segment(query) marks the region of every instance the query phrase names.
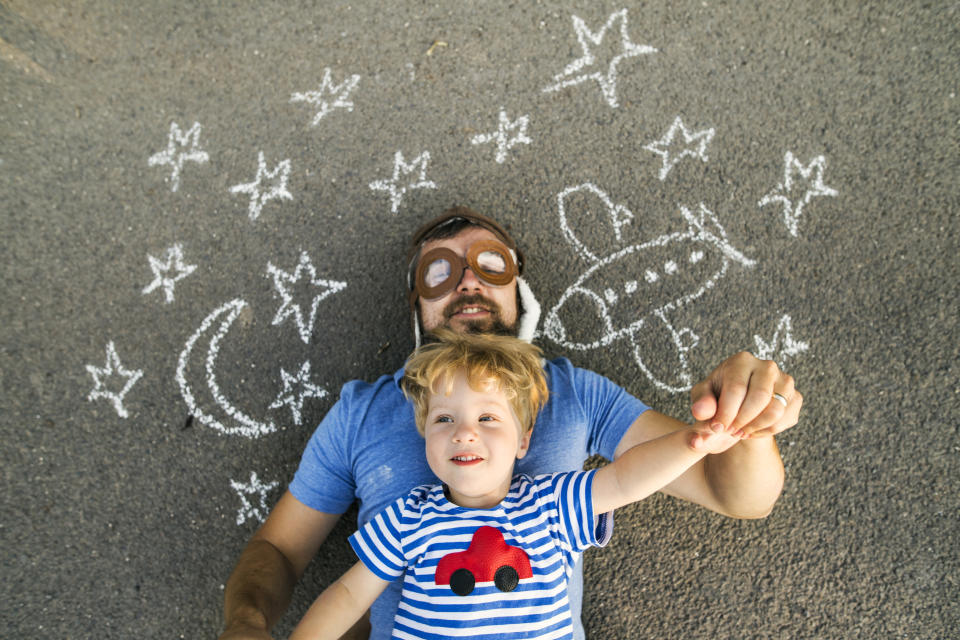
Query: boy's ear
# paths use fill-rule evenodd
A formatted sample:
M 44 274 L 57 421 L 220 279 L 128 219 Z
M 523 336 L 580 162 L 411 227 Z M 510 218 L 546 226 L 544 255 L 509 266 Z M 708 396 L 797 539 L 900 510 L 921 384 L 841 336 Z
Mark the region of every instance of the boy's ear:
M 522 436 L 519 443 L 517 455 L 517 459 L 523 458 L 527 454 L 529 447 L 530 441 L 532 433 L 532 429 Z

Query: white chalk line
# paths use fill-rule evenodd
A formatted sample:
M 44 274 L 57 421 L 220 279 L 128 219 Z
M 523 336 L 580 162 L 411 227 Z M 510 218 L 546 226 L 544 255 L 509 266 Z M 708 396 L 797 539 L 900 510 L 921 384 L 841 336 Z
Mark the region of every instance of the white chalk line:
M 353 74 L 339 84 L 333 84 L 331 70 L 328 66 L 324 71 L 320 87 L 317 91 L 297 92 L 291 95 L 290 102 L 305 102 L 320 108 L 312 120 L 311 126 L 317 126 L 324 117 L 336 109 L 344 109 L 349 112 L 353 112 L 354 104 L 348 98 L 361 79 L 360 75 Z
M 204 319 L 199 328 L 187 341 L 183 350 L 179 356 L 175 379 L 191 414 L 202 423 L 225 435 L 239 435 L 250 438 L 256 438 L 276 431 L 276 427 L 271 421 L 263 422 L 257 421 L 236 408 L 224 397 L 216 381 L 215 366 L 221 341 L 237 318 L 247 305 L 243 300 L 235 299 L 217 308 Z M 188 362 L 196 343 L 218 319 L 226 314 L 210 343 L 205 360 L 208 390 L 215 403 L 228 417 L 237 422 L 239 426 L 228 426 L 211 414 L 204 411 L 196 400 L 186 379 L 186 371 Z
M 129 413 L 123 405 L 123 401 L 126 395 L 143 374 L 143 370 L 131 370 L 123 367 L 117 354 L 114 341 L 110 341 L 106 346 L 106 359 L 104 367 L 100 368 L 93 365 L 86 365 L 87 371 L 93 376 L 95 385 L 88 395 L 88 401 L 102 398 L 109 400 L 120 417 L 125 418 L 129 417 Z M 110 377 L 116 374 L 127 380 L 120 392 L 114 392 L 104 389 L 104 378 Z
M 370 189 L 376 191 L 386 191 L 390 194 L 391 212 L 396 214 L 405 195 L 409 190 L 426 188 L 437 189 L 436 184 L 432 181 L 426 180 L 427 165 L 430 159 L 429 151 L 424 151 L 417 156 L 409 163 L 405 162 L 402 151 L 398 150 L 395 154 L 392 178 L 388 180 L 377 180 L 369 184 Z M 400 187 L 400 180 L 413 173 L 418 173 L 417 178 L 405 185 Z
M 194 122 L 192 127 L 184 134 L 176 122 L 172 122 L 169 130 L 167 147 L 164 151 L 155 153 L 148 160 L 148 166 L 155 166 L 170 165 L 172 173 L 168 179 L 171 183 L 171 191 L 176 192 L 180 185 L 180 176 L 184 162 L 190 161 L 202 164 L 208 162 L 210 156 L 199 145 L 199 138 L 202 128 L 198 122 Z

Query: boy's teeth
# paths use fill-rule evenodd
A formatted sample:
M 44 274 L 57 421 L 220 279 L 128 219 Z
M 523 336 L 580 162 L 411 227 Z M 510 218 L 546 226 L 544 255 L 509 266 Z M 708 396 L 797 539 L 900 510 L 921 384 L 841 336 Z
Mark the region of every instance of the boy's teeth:
M 454 460 L 463 461 L 469 461 L 481 459 L 477 456 L 455 456 Z

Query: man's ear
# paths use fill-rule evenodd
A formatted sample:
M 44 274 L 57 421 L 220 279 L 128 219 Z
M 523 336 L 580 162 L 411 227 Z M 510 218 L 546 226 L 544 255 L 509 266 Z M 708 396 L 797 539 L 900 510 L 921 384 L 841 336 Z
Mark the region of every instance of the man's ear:
M 529 449 L 529 446 L 532 433 L 532 429 L 527 431 L 527 433 L 521 437 L 518 448 L 517 459 L 523 458 L 527 453 Z

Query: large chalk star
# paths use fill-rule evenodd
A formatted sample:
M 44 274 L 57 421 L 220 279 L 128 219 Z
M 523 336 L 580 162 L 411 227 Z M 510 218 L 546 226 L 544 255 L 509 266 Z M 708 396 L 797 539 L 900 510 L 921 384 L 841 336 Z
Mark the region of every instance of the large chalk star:
M 709 161 L 705 150 L 715 134 L 715 130 L 712 128 L 693 133 L 689 132 L 684 125 L 680 116 L 677 116 L 670 128 L 663 138 L 644 147 L 647 150 L 662 156 L 662 166 L 659 173 L 659 178 L 662 182 L 675 164 L 685 157 L 690 156 L 697 156 L 704 162 Z M 683 135 L 683 146 L 674 143 L 678 131 Z M 676 147 L 681 149 L 678 154 L 675 150 L 671 159 L 671 147 Z M 696 150 L 691 148 L 692 143 L 697 143 Z
M 174 301 L 174 291 L 175 283 L 189 275 L 196 269 L 196 265 L 184 265 L 183 260 L 182 247 L 179 243 L 166 250 L 165 257 L 161 260 L 148 255 L 150 266 L 155 278 L 142 292 L 145 296 L 158 288 L 163 288 L 166 304 Z
M 517 144 L 531 144 L 531 140 L 526 134 L 529 116 L 525 115 L 512 122 L 509 118 L 505 110 L 501 108 L 499 115 L 499 124 L 497 132 L 477 135 L 471 139 L 471 144 L 476 145 L 496 141 L 497 147 L 496 162 L 501 164 L 506 161 L 507 151 Z M 512 133 L 512 137 L 507 137 Z
M 171 191 L 176 192 L 180 184 L 180 175 L 184 162 L 189 161 L 200 163 L 206 163 L 209 159 L 208 154 L 199 147 L 199 136 L 201 132 L 201 125 L 196 121 L 187 132 L 183 133 L 177 123 L 173 122 L 170 127 L 167 149 L 151 156 L 148 160 L 148 166 L 170 165 L 172 171 L 169 180 L 171 184 Z
M 791 319 L 789 315 L 783 315 L 779 323 L 772 339 L 768 342 L 756 334 L 754 338 L 757 350 L 756 357 L 777 362 L 779 366 L 783 368 L 785 358 L 797 355 L 808 350 L 809 346 L 806 342 L 801 342 L 794 340 L 792 333 Z
M 99 368 L 92 365 L 86 365 L 86 369 L 94 378 L 95 386 L 88 396 L 88 400 L 103 398 L 110 400 L 120 417 L 127 418 L 129 414 L 123 405 L 124 397 L 143 374 L 142 370 L 130 370 L 123 367 L 117 354 L 114 342 L 110 341 L 106 347 L 106 362 L 104 368 Z M 116 378 L 125 379 L 122 388 L 118 391 L 107 389 L 108 385 L 114 389 L 117 385 L 107 382 Z
M 281 374 L 284 387 L 277 399 L 268 407 L 272 409 L 278 408 L 284 405 L 289 405 L 295 424 L 300 426 L 302 418 L 301 414 L 303 403 L 306 398 L 322 398 L 328 395 L 326 391 L 310 382 L 311 366 L 309 361 L 305 361 L 296 375 L 291 375 L 281 368 Z
M 237 492 L 243 506 L 238 510 L 237 525 L 242 525 L 248 518 L 254 518 L 259 522 L 263 522 L 269 510 L 266 501 L 267 494 L 280 485 L 277 481 L 265 484 L 258 479 L 256 473 L 252 472 L 248 484 L 230 480 L 231 487 Z M 256 498 L 257 504 L 252 504 L 250 499 Z
M 267 202 L 274 199 L 292 200 L 294 196 L 287 190 L 287 182 L 291 168 L 290 159 L 282 160 L 272 171 L 266 168 L 264 155 L 261 150 L 258 155 L 258 168 L 254 182 L 236 185 L 230 188 L 230 193 L 246 193 L 250 195 L 249 216 L 251 220 L 256 220 L 259 216 L 263 206 Z M 263 184 L 269 181 L 273 181 L 269 188 L 264 189 Z
M 388 191 L 390 195 L 392 213 L 396 214 L 406 192 L 413 189 L 427 188 L 434 189 L 438 188 L 434 182 L 426 180 L 425 174 L 430 157 L 429 151 L 424 151 L 408 164 L 404 159 L 403 152 L 398 150 L 395 155 L 393 174 L 391 180 L 378 180 L 370 183 L 368 187 L 372 190 Z M 410 175 L 419 171 L 418 177 L 404 185 L 399 184 Z
M 335 109 L 340 108 L 352 112 L 354 106 L 352 102 L 346 99 L 357 85 L 361 77 L 360 75 L 352 75 L 337 86 L 332 83 L 330 68 L 325 68 L 320 88 L 316 91 L 292 93 L 290 102 L 307 102 L 320 108 L 310 126 L 316 126 L 322 118 Z
M 272 325 L 278 325 L 289 316 L 293 316 L 298 328 L 299 334 L 304 343 L 309 343 L 319 303 L 328 296 L 341 290 L 347 286 L 346 282 L 318 279 L 316 275 L 316 271 L 306 251 L 302 251 L 298 265 L 293 273 L 286 272 L 269 263 L 267 268 L 268 272 L 273 278 L 275 288 L 283 299 L 283 303 L 272 321 Z M 320 287 L 321 291 L 313 296 L 311 302 L 306 306 L 309 310 L 306 314 L 302 306 L 294 302 L 289 289 L 302 284 L 306 284 L 312 287 Z
M 573 26 L 584 55 L 571 63 L 559 74 L 554 77 L 554 83 L 544 89 L 543 92 L 554 92 L 566 87 L 577 85 L 590 80 L 596 80 L 606 100 L 611 107 L 618 108 L 617 91 L 617 67 L 621 61 L 637 56 L 657 52 L 656 48 L 646 45 L 637 45 L 632 42 L 627 32 L 628 23 L 627 16 L 627 9 L 623 9 L 610 15 L 604 26 L 595 34 L 590 31 L 583 20 L 577 16 L 573 16 Z M 595 48 L 599 48 L 606 34 L 618 21 L 621 41 L 620 52 L 608 60 L 598 60 L 595 55 Z
M 784 180 L 758 202 L 758 206 L 762 207 L 771 203 L 782 203 L 784 221 L 791 235 L 798 236 L 799 219 L 803 213 L 804 206 L 817 196 L 837 196 L 839 192 L 823 184 L 823 174 L 827 165 L 824 156 L 815 157 L 806 167 L 799 163 L 789 150 L 785 154 Z M 798 174 L 801 179 L 797 179 Z

